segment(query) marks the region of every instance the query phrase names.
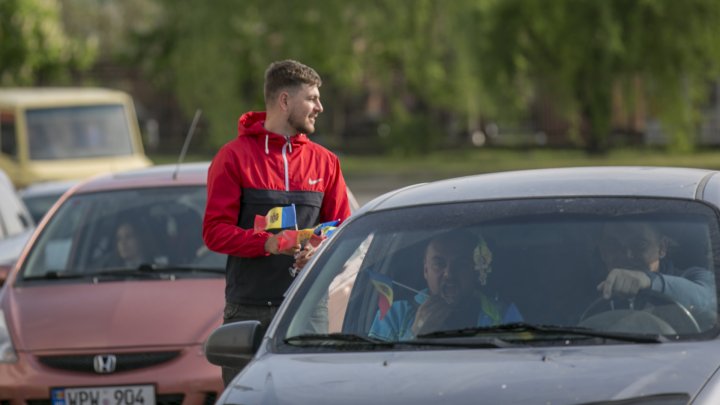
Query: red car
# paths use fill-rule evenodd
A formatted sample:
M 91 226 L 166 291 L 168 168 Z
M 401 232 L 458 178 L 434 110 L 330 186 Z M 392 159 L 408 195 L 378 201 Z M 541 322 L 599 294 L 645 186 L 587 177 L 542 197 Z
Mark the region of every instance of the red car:
M 225 257 L 209 251 L 201 239 L 201 222 L 205 207 L 207 163 L 161 166 L 94 178 L 70 189 L 48 213 L 9 274 L 0 294 L 0 405 L 111 405 L 212 404 L 222 389 L 220 368 L 207 363 L 202 345 L 212 330 L 221 324 L 224 301 L 224 277 Z

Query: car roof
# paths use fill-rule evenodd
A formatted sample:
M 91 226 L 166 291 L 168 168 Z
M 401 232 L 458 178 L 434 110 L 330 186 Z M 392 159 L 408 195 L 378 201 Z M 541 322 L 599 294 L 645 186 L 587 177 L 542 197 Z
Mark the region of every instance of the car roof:
M 138 169 L 99 175 L 83 182 L 74 189 L 74 194 L 111 190 L 159 187 L 173 185 L 205 185 L 207 181 L 207 172 L 210 162 L 193 162 L 195 163 L 169 164 L 159 165 Z
M 45 196 L 52 196 L 61 194 L 76 184 L 80 183 L 80 180 L 60 180 L 56 181 L 44 181 L 31 184 L 29 186 L 19 190 L 18 193 L 21 197 L 26 198 Z
M 527 198 L 560 197 L 617 196 L 658 197 L 688 199 L 701 199 L 708 189 L 715 191 L 720 190 L 719 181 L 715 171 L 702 169 L 661 167 L 614 167 L 586 167 L 538 169 L 492 173 L 460 177 L 409 186 L 383 195 L 366 204 L 360 212 L 374 211 L 409 206 L 479 200 L 493 200 Z
M 57 104 L 62 105 L 68 104 L 79 105 L 102 102 L 106 103 L 110 101 L 121 102 L 127 100 L 127 95 L 121 91 L 109 89 L 90 87 L 16 87 L 14 88 L 6 88 L 0 89 L 0 105 L 37 106 L 52 106 Z

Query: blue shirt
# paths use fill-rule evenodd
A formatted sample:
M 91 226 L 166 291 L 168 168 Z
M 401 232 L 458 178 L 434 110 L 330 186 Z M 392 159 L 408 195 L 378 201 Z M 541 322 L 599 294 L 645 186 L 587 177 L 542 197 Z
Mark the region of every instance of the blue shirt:
M 376 314 L 368 334 L 371 337 L 387 341 L 415 339 L 412 328 L 418 308 L 430 296 L 426 288 L 414 296 L 414 303 L 404 300 L 394 302 L 381 320 L 379 310 Z M 504 305 L 497 301 L 493 301 L 481 295 L 481 305 L 476 326 L 489 326 L 506 323 L 521 322 L 523 318 L 514 304 Z

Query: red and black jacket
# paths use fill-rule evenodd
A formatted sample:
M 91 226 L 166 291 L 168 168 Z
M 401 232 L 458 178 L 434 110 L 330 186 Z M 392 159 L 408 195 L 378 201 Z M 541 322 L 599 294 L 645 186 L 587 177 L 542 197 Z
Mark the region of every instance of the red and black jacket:
M 292 280 L 289 270 L 294 258 L 284 255 L 271 255 L 265 252 L 264 245 L 270 234 L 266 232 L 253 233 L 255 215 L 266 215 L 270 208 L 295 204 L 299 229 L 313 227 L 322 222 L 346 219 L 350 214 L 346 186 L 337 156 L 325 148 L 309 140 L 305 133 L 287 137 L 269 132 L 264 128 L 265 112 L 248 112 L 239 119 L 239 136 L 223 146 L 214 158 L 208 172 L 207 203 L 203 224 L 203 238 L 209 249 L 227 255 L 225 298 L 230 303 L 256 305 L 278 305 Z

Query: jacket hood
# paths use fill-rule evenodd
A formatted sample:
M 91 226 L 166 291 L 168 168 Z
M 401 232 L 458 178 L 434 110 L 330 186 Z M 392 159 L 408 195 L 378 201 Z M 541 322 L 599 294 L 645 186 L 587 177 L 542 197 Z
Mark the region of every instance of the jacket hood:
M 6 288 L 3 305 L 10 329 L 14 334 L 16 349 L 20 351 L 94 349 L 189 345 L 200 344 L 214 328 L 220 325 L 222 320 L 224 278 L 197 279 L 101 282 L 97 284 L 85 283 L 71 283 L 24 287 Z
M 265 130 L 264 124 L 266 120 L 266 112 L 255 112 L 251 111 L 244 114 L 239 118 L 238 125 L 238 137 L 246 136 L 257 137 L 263 142 L 268 142 L 274 145 L 280 145 L 287 142 L 285 136 Z M 289 138 L 293 147 L 309 142 L 309 140 L 306 134 L 299 133 Z
M 403 351 L 391 352 L 285 354 L 265 353 L 247 366 L 224 394 L 219 403 L 319 404 L 341 402 L 347 404 L 434 404 L 439 403 L 472 404 L 584 404 L 617 403 L 639 405 L 660 404 L 659 397 L 667 400 L 662 404 L 685 404 L 699 392 L 717 368 L 717 358 L 708 355 L 717 347 L 717 340 L 703 342 L 632 345 L 607 345 L 543 349 L 531 348 Z

